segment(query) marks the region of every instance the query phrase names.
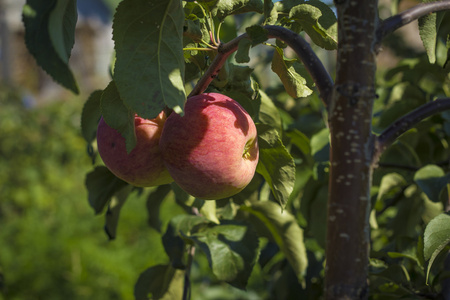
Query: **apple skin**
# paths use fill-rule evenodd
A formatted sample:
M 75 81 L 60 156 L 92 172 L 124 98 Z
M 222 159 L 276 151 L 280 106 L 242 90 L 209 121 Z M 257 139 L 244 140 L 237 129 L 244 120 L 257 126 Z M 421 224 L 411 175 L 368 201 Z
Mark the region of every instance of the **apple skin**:
M 167 118 L 161 137 L 159 145 L 165 165 L 176 183 L 188 193 L 200 199 L 211 200 L 229 197 L 243 190 L 253 178 L 259 157 L 259 151 L 255 124 L 249 115 L 238 102 L 224 95 L 216 93 L 206 93 L 191 97 L 186 101 L 184 116 L 173 113 Z
M 97 132 L 97 143 L 100 156 L 108 169 L 119 178 L 135 186 L 144 187 L 155 186 L 172 182 L 173 180 L 164 165 L 158 145 L 164 124 L 167 118 L 164 112 L 161 112 L 156 119 L 147 120 L 135 115 L 135 131 L 137 140 L 135 148 L 128 154 L 126 150 L 125 140 L 119 132 L 107 125 L 102 116 L 98 125 Z

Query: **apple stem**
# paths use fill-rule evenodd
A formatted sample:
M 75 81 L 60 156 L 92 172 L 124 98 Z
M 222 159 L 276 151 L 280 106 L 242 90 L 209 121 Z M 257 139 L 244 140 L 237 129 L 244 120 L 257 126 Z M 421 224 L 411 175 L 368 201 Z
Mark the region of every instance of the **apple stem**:
M 292 48 L 303 63 L 314 81 L 317 88 L 320 94 L 320 97 L 326 108 L 329 105 L 334 84 L 332 78 L 308 43 L 298 34 L 284 27 L 272 25 L 267 25 L 262 27 L 267 31 L 267 38 L 276 38 L 284 42 Z M 229 56 L 237 50 L 239 42 L 243 39 L 249 39 L 248 33 L 245 33 L 224 44 L 222 42 L 217 48 L 218 53 L 207 70 L 197 83 L 187 98 L 200 94 L 205 91 L 208 86 L 217 75 Z

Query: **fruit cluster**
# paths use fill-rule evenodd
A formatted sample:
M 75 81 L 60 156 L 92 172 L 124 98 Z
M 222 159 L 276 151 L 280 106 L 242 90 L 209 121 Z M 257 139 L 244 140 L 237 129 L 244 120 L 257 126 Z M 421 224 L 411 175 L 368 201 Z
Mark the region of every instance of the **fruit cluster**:
M 231 196 L 239 192 L 246 187 L 254 175 L 259 155 L 256 126 L 250 116 L 235 100 L 218 93 L 205 93 L 190 98 L 186 101 L 184 116 L 174 113 L 167 117 L 163 110 L 156 119 L 147 120 L 135 115 L 135 129 L 137 140 L 136 147 L 128 154 L 126 150 L 125 140 L 118 131 L 108 126 L 102 118 L 99 123 L 97 133 L 98 151 L 103 161 L 110 171 L 123 180 L 133 185 L 143 187 L 156 186 L 174 181 L 186 192 L 198 198 L 208 200 L 219 199 Z

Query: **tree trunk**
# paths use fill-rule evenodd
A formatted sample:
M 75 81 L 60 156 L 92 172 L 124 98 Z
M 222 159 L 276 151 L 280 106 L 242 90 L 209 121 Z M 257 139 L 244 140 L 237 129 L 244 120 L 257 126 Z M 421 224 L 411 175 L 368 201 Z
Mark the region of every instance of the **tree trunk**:
M 338 40 L 337 65 L 335 87 L 329 109 L 329 119 L 331 139 L 330 162 L 329 203 L 328 207 L 325 282 L 325 291 L 326 299 L 368 299 L 368 273 L 370 194 L 372 171 L 373 138 L 371 125 L 373 101 L 375 97 L 375 32 L 378 19 L 376 0 L 359 1 L 351 0 L 335 0 L 338 17 Z

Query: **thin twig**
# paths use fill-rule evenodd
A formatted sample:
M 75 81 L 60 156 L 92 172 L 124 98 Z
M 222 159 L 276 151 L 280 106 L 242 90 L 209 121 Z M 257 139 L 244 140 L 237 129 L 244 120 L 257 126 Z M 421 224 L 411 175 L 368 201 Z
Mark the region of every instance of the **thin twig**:
M 196 248 L 195 245 L 191 245 L 189 249 L 188 255 L 188 259 L 186 268 L 185 273 L 185 277 L 183 293 L 183 300 L 189 300 L 191 295 L 191 291 L 190 286 L 191 286 L 190 281 L 190 273 Z
M 421 168 L 415 166 L 405 165 L 401 164 L 380 162 L 378 165 L 379 168 L 388 168 L 401 169 L 414 172 L 419 170 Z
M 417 171 L 423 167 L 424 167 L 424 165 L 417 167 L 409 165 L 399 164 L 393 163 L 381 162 L 377 164 L 379 168 L 385 168 L 402 169 L 407 171 L 411 171 L 413 172 Z M 444 167 L 450 166 L 450 158 L 448 158 L 448 159 L 434 163 L 433 164 L 437 166 Z
M 391 33 L 397 29 L 411 22 L 429 14 L 439 11 L 446 10 L 450 10 L 450 1 L 438 1 L 436 2 L 426 3 L 422 3 L 415 6 L 398 14 L 388 18 L 382 21 L 377 30 L 376 35 L 376 49 L 380 49 L 381 42 L 385 36 Z
M 267 31 L 268 38 L 276 38 L 284 42 L 293 49 L 302 62 L 314 81 L 325 107 L 327 107 L 330 101 L 330 97 L 334 84 L 332 78 L 323 65 L 308 43 L 299 35 L 286 28 L 279 26 L 267 25 L 262 27 Z M 225 62 L 230 55 L 237 50 L 239 42 L 243 39 L 247 39 L 250 37 L 245 33 L 227 43 L 219 45 L 218 53 L 208 69 L 191 92 L 188 97 L 194 96 L 203 92 L 217 75 Z
M 191 291 L 190 274 L 195 253 L 197 247 L 193 244 L 189 246 L 187 261 L 186 265 L 184 282 L 183 295 L 182 300 L 189 300 L 191 297 Z M 199 212 L 198 208 L 194 207 L 191 207 L 191 214 L 197 216 L 201 216 L 200 212 Z
M 411 128 L 416 124 L 428 117 L 446 110 L 450 110 L 450 98 L 442 98 L 425 104 L 417 108 L 394 122 L 379 135 L 376 140 L 374 153 L 373 158 L 373 162 L 377 163 L 380 157 L 384 150 L 388 147 L 401 135 Z

